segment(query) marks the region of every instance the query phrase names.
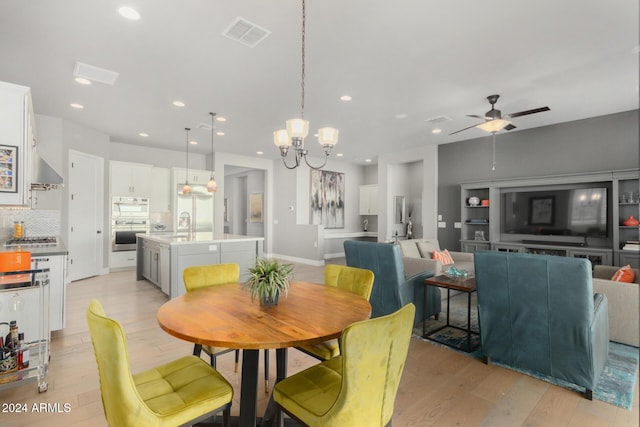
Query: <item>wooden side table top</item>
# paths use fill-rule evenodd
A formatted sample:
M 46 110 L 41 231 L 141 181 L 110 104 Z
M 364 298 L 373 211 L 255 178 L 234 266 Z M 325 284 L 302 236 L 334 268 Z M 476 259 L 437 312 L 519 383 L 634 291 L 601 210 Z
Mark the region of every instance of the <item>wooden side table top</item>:
M 445 275 L 438 275 L 438 276 L 427 278 L 423 281 L 427 285 L 431 285 L 470 293 L 476 291 L 476 284 L 475 277 L 471 277 L 466 279 L 457 279 L 449 277 Z
M 281 295 L 277 306 L 262 307 L 258 300 L 252 301 L 249 293 L 240 283 L 216 286 L 188 293 L 173 299 L 162 305 L 158 311 L 157 318 L 160 327 L 171 335 L 184 340 L 199 344 L 238 349 L 262 349 L 283 348 L 322 342 L 340 336 L 345 327 L 357 321 L 365 320 L 370 317 L 371 307 L 367 300 L 353 293 L 334 287 L 305 282 L 293 282 L 287 296 Z

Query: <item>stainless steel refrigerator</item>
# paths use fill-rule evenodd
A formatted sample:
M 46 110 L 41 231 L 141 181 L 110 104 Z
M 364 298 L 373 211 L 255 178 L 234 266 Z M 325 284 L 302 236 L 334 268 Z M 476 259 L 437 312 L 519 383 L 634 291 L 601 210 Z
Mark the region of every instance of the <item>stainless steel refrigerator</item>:
M 191 184 L 192 190 L 190 194 L 183 194 L 182 191 L 183 184 L 179 184 L 176 189 L 177 193 L 175 212 L 177 221 L 176 228 L 176 232 L 213 232 L 214 210 L 214 200 L 213 193 L 207 192 L 205 185 Z

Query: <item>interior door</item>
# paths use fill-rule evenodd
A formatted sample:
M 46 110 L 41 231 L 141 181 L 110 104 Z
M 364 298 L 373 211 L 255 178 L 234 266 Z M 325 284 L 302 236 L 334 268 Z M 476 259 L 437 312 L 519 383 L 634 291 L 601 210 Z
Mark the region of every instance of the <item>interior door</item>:
M 69 227 L 68 231 L 69 253 L 69 269 L 68 273 L 69 281 L 73 281 L 101 274 L 103 263 L 103 253 L 105 233 L 103 232 L 104 216 L 104 159 L 84 153 L 71 150 L 69 156 Z

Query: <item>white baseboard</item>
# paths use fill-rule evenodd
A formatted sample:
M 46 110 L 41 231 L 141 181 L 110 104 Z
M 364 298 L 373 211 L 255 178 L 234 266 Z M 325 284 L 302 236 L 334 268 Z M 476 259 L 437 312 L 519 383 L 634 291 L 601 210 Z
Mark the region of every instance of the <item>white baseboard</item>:
M 308 265 L 319 266 L 324 266 L 325 264 L 324 260 L 315 260 L 289 256 L 285 255 L 275 254 L 270 254 L 269 258 L 275 258 L 280 259 L 286 261 L 294 262 Z
M 339 253 L 333 253 L 325 254 L 324 257 L 325 260 L 330 259 L 336 258 L 340 258 L 345 257 L 345 253 L 343 252 Z

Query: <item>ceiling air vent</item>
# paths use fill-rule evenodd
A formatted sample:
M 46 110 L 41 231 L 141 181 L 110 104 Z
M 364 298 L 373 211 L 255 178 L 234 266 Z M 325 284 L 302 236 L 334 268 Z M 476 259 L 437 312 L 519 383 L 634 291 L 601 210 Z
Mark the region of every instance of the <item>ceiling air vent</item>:
M 213 130 L 212 129 L 212 124 L 200 123 L 197 127 L 202 130 L 209 131 Z
M 254 47 L 260 42 L 268 36 L 271 32 L 238 16 L 222 33 L 224 36 L 250 47 Z
M 442 115 L 431 118 L 425 120 L 425 121 L 432 124 L 437 124 L 449 121 L 453 120 L 452 119 L 446 116 Z
M 76 62 L 73 73 L 74 77 L 80 77 L 85 78 L 92 81 L 110 85 L 114 85 L 119 75 L 119 73 L 80 62 Z

